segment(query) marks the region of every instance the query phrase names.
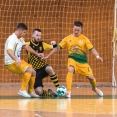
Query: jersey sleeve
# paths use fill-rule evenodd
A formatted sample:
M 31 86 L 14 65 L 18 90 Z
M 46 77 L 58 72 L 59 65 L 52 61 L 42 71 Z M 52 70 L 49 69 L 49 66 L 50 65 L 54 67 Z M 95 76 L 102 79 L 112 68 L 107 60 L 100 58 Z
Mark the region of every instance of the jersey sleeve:
M 58 45 L 61 49 L 66 47 L 67 43 L 66 42 L 66 38 L 64 38 Z
M 42 42 L 44 50 L 49 50 L 53 49 L 53 45 L 49 44 L 45 42 Z
M 8 42 L 7 47 L 6 49 L 9 50 L 10 48 L 12 51 L 15 45 L 15 38 L 12 38 L 12 36 L 8 38 Z
M 89 51 L 93 49 L 93 45 L 92 44 L 88 38 L 86 38 L 86 46 Z
M 29 47 L 30 43 L 31 42 L 26 42 L 26 46 L 27 44 Z

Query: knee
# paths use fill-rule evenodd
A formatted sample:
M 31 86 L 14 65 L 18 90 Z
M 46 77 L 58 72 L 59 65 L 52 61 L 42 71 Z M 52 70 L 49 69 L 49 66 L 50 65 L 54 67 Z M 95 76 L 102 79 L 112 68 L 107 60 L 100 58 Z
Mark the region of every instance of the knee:
M 74 73 L 74 67 L 70 66 L 69 68 L 68 66 L 68 72 Z
M 33 68 L 32 71 L 32 76 L 36 77 L 34 76 L 36 76 L 36 72 Z
M 32 68 L 28 67 L 26 71 L 27 73 L 28 71 L 31 75 L 32 76 L 36 77 L 34 76 L 36 76 L 36 71 Z
M 50 66 L 47 66 L 45 70 L 46 70 L 46 72 L 50 75 L 54 75 L 56 73 L 52 70 L 54 69 Z
M 36 94 L 41 96 L 43 93 L 43 89 L 38 87 L 36 89 L 35 87 L 35 92 Z
M 96 79 L 92 76 L 91 76 L 86 77 L 90 80 L 93 80 Z

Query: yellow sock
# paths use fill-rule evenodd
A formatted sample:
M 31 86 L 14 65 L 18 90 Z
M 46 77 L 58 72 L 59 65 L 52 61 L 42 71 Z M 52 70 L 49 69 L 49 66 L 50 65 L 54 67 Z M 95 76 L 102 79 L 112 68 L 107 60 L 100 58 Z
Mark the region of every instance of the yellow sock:
M 71 92 L 71 88 L 72 82 L 73 73 L 69 72 L 68 73 L 66 78 L 67 86 L 67 91 L 70 92 Z
M 93 90 L 96 88 L 96 79 L 94 78 L 93 80 L 89 80 Z
M 33 92 L 34 85 L 35 81 L 35 77 L 31 77 L 29 83 L 28 91 L 29 93 Z
M 21 89 L 19 90 L 26 90 L 26 88 L 29 82 L 31 75 L 29 72 L 27 72 L 23 74 L 22 81 Z

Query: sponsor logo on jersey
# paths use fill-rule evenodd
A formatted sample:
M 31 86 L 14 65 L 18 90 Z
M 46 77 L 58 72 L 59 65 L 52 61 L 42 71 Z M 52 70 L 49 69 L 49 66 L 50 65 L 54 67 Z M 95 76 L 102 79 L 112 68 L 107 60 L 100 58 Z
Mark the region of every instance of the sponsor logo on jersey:
M 74 50 L 77 51 L 78 49 L 78 47 L 76 46 L 74 46 Z

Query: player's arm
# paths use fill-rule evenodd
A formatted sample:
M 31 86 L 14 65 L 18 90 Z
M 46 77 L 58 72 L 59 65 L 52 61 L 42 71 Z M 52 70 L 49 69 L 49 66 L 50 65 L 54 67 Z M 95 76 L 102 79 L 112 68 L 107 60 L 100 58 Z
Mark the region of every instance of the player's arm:
M 59 50 L 61 48 L 58 46 L 56 47 L 45 57 L 43 58 L 46 59 L 47 59 Z
M 51 44 L 49 44 L 43 41 L 42 43 L 43 45 L 44 50 L 51 50 L 57 47 L 57 45 L 56 41 L 51 41 Z
M 15 56 L 13 48 L 15 44 L 15 38 L 9 37 L 9 39 L 7 47 L 7 54 L 15 61 L 17 66 L 19 66 L 21 64 L 21 60 L 16 56 Z
M 59 50 L 65 47 L 66 45 L 66 39 L 64 39 L 57 45 L 53 42 L 51 42 L 51 44 L 55 44 L 55 46 L 53 46 L 53 50 L 45 57 L 43 58 L 46 59 L 47 59 Z
M 16 56 L 14 54 L 12 49 L 7 49 L 7 53 L 16 63 L 18 67 L 21 63 L 21 60 Z
M 96 58 L 102 62 L 103 62 L 103 60 L 99 55 L 97 51 L 93 48 L 93 46 L 88 38 L 85 37 L 86 41 L 86 46 L 90 52 L 91 51 L 93 54 L 93 56 L 94 54 Z
M 93 48 L 94 49 L 89 50 L 93 53 L 93 56 L 94 54 L 96 58 L 102 62 L 103 62 L 103 60 L 99 55 L 97 51 Z
M 44 57 L 44 54 L 43 53 L 39 53 L 35 51 L 28 45 L 24 45 L 23 48 L 24 49 L 30 52 L 30 53 L 34 54 L 39 57 Z

